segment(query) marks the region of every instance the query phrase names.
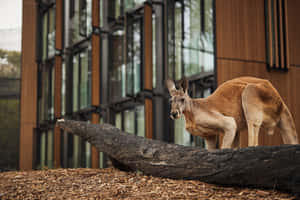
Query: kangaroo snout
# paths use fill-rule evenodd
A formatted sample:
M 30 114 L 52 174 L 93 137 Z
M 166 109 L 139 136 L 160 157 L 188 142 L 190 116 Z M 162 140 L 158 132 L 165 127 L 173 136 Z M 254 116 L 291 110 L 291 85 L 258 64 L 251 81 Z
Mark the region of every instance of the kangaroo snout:
M 171 111 L 170 117 L 172 118 L 170 119 L 174 119 L 172 120 L 179 118 L 179 112 L 177 111 Z

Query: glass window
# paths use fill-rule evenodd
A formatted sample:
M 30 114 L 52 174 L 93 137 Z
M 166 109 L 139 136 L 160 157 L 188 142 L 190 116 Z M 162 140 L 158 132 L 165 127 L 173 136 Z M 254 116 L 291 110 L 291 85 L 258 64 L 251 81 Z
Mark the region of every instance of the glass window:
M 40 134 L 39 139 L 39 158 L 40 164 L 39 162 L 38 168 L 42 169 L 46 167 L 48 168 L 52 168 L 54 167 L 53 158 L 53 137 L 53 131 L 51 128 L 50 130 L 46 130 L 39 133 Z
M 42 132 L 40 138 L 40 168 L 43 169 L 46 165 L 46 133 L 44 132 Z
M 143 137 L 145 137 L 145 115 L 144 106 L 142 105 L 143 106 L 138 106 L 132 109 L 125 110 L 122 112 L 116 114 L 115 117 L 115 126 L 120 129 L 128 133 Z M 122 126 L 122 120 L 124 120 L 124 129 Z
M 51 85 L 50 88 L 50 96 L 51 100 L 50 98 L 49 113 L 49 117 L 52 121 L 54 118 L 54 101 L 55 85 L 55 67 L 53 67 L 55 66 L 51 67 L 50 71 L 51 75 L 50 73 L 50 79 L 49 77 Z
M 55 74 L 55 69 L 53 65 L 50 63 L 48 63 L 42 66 L 42 70 L 40 73 L 40 82 L 41 80 L 39 87 L 41 87 L 39 90 L 39 98 L 38 102 L 39 110 L 39 121 L 41 122 L 45 120 L 53 120 L 54 118 L 54 85 L 55 80 L 54 79 L 55 77 L 54 72 Z
M 50 58 L 54 56 L 55 54 L 55 6 L 54 6 L 50 8 L 43 14 L 43 18 L 42 43 L 42 59 L 45 60 Z
M 119 18 L 120 16 L 124 16 L 125 13 L 130 10 L 138 6 L 143 4 L 146 1 L 144 0 L 114 0 L 113 3 L 114 7 L 114 11 L 115 15 L 114 16 L 115 18 Z
M 74 135 L 73 138 L 73 154 L 72 152 L 73 158 L 73 163 L 72 167 L 77 168 L 81 167 L 85 167 L 87 168 L 91 167 L 91 145 L 89 142 L 85 141 L 81 138 L 78 136 Z
M 90 56 L 89 49 L 86 49 L 84 52 L 80 53 L 80 62 L 81 66 L 80 67 L 81 71 L 80 76 L 80 110 L 89 106 L 91 101 L 91 69 Z
M 109 78 L 110 84 L 110 96 L 112 99 L 114 101 L 121 98 L 126 96 L 126 89 L 125 85 L 126 75 L 124 59 L 124 31 L 120 30 L 118 30 L 113 33 L 111 37 L 111 50 L 110 52 L 112 56 L 111 57 L 110 80 Z
M 175 126 L 174 131 L 174 143 L 177 144 L 188 146 L 190 146 L 192 141 L 191 138 L 192 137 L 190 133 L 185 129 L 185 121 L 184 117 L 182 117 L 180 118 L 175 120 L 174 125 Z
M 122 130 L 122 114 L 121 113 L 117 113 L 115 116 L 115 127 L 117 127 L 117 128 Z
M 153 76 L 152 74 L 153 78 L 152 80 L 153 88 L 157 87 L 156 86 L 156 20 L 155 22 L 156 18 L 156 16 L 154 13 L 152 16 L 152 68 L 153 72 L 152 70 Z
M 199 74 L 203 72 L 212 72 L 214 69 L 214 52 L 213 41 L 214 37 L 213 32 L 213 11 L 212 0 L 183 0 L 185 1 L 170 0 L 170 5 L 168 10 L 169 14 L 168 22 L 169 30 L 168 36 L 169 38 L 169 61 L 168 76 L 177 80 L 181 79 L 183 75 L 188 77 L 190 76 Z
M 85 163 L 84 167 L 89 168 L 91 167 L 91 144 L 88 142 L 86 142 L 84 143 L 85 147 Z
M 52 7 L 49 11 L 49 24 L 48 26 L 49 28 L 47 36 L 48 38 L 48 58 L 51 57 L 53 57 L 55 54 L 55 23 L 56 25 L 55 20 L 55 7 Z
M 135 134 L 135 114 L 134 110 L 126 110 L 124 113 L 124 131 L 128 133 Z
M 143 137 L 145 137 L 145 113 L 144 106 L 138 106 L 136 109 L 137 126 L 137 135 Z
M 83 109 L 91 105 L 91 53 L 90 48 L 87 48 L 82 51 L 78 53 L 73 56 L 73 112 L 75 112 L 79 110 L 79 109 Z
M 69 44 L 73 45 L 74 44 L 88 37 L 92 32 L 92 0 L 70 0 L 70 14 L 69 35 Z
M 126 93 L 131 96 L 136 94 L 141 91 L 142 83 L 142 76 L 143 78 L 142 69 L 142 18 L 140 18 L 136 20 L 128 20 L 127 29 L 127 54 L 126 75 Z
M 62 78 L 61 93 L 61 115 L 64 116 L 66 111 L 65 109 L 66 105 L 66 69 L 65 62 L 63 62 L 62 65 Z
M 78 96 L 79 80 L 79 56 L 77 55 L 76 54 L 73 58 L 73 112 L 79 111 L 78 110 Z
M 79 168 L 80 166 L 80 144 L 81 140 L 79 136 L 75 135 L 73 137 L 73 167 L 75 168 Z
M 100 13 L 99 18 L 100 27 L 103 27 L 104 21 L 104 4 L 103 0 L 99 0 L 100 9 Z
M 42 50 L 43 54 L 42 52 L 42 58 L 43 60 L 47 59 L 47 44 L 48 36 L 47 38 L 48 30 L 48 14 L 44 14 L 43 19 L 43 25 L 42 40 L 42 44 L 43 48 Z
M 54 135 L 52 130 L 49 130 L 47 133 L 47 167 L 49 168 L 53 168 L 54 165 L 53 164 L 53 139 Z

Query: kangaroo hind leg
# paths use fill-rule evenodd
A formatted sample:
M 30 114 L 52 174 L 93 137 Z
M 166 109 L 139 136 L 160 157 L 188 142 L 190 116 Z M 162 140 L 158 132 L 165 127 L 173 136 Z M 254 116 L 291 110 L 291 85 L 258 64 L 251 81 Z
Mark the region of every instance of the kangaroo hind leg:
M 251 84 L 247 86 L 246 87 L 242 93 L 242 106 L 244 113 L 248 128 L 248 146 L 258 146 L 259 144 L 259 131 L 261 126 L 263 122 L 263 105 L 260 100 L 260 98 L 258 94 L 258 88 L 254 85 Z

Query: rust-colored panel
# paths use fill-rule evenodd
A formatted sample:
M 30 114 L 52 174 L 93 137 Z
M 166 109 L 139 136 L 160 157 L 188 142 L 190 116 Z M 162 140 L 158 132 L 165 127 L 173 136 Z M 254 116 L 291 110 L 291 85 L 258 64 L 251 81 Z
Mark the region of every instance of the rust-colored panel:
M 55 45 L 56 49 L 57 49 L 61 50 L 62 48 L 63 40 L 62 42 L 63 34 L 63 4 L 63 0 L 56 0 L 56 22 L 55 41 Z
M 300 1 L 298 0 L 286 0 L 287 2 L 288 24 L 287 22 L 288 28 L 288 38 L 290 61 L 290 65 L 292 66 L 296 66 L 294 65 L 300 66 L 300 58 L 299 54 L 300 50 L 300 36 L 299 38 L 300 32 L 300 28 L 299 24 L 300 14 L 299 10 L 300 6 Z
M 91 153 L 91 164 L 92 168 L 99 168 L 99 152 L 96 147 L 92 146 Z M 99 124 L 99 114 L 94 113 L 92 114 L 92 118 L 91 122 L 94 124 Z
M 100 36 L 98 35 L 94 35 L 93 33 L 92 38 L 92 102 L 91 102 L 93 106 L 99 106 L 100 102 Z
M 259 61 L 266 62 L 265 34 L 265 23 L 264 0 L 216 0 L 216 30 L 217 52 L 217 58 L 232 58 L 244 60 Z
M 300 68 L 296 67 L 290 67 L 289 71 L 284 73 L 276 71 L 277 72 L 268 72 L 266 68 L 264 63 L 243 62 L 234 60 L 217 59 L 218 73 L 218 77 L 217 77 L 219 85 L 226 81 L 236 77 L 243 76 L 253 76 L 270 80 L 271 82 L 278 91 L 294 117 L 294 118 L 299 137 L 300 123 L 300 114 L 297 112 L 300 108 L 299 101 L 300 97 L 300 93 L 297 92 L 297 88 L 300 83 Z M 282 144 L 282 140 L 280 135 L 278 131 L 275 131 L 275 134 L 272 136 L 268 136 L 262 128 L 262 131 L 259 143 L 262 145 L 278 145 Z M 247 143 L 247 135 L 242 131 L 241 138 L 241 143 L 243 147 Z
M 60 118 L 61 116 L 61 93 L 62 75 L 62 57 L 60 56 L 55 56 L 55 76 L 54 93 L 54 112 L 55 118 Z
M 33 165 L 33 132 L 36 125 L 37 119 L 37 65 L 35 61 L 36 59 L 36 33 L 37 5 L 35 0 L 23 0 L 23 22 L 24 26 L 22 26 L 22 44 L 21 77 L 21 98 L 20 102 L 21 106 L 20 111 L 20 131 L 19 166 L 20 170 L 28 170 L 32 169 Z
M 100 10 L 100 5 L 99 0 L 92 0 L 92 26 L 97 27 L 101 26 L 100 25 L 99 17 L 100 15 L 99 16 Z
M 145 4 L 144 7 L 144 65 L 145 71 L 144 88 L 148 90 L 152 90 L 152 8 L 149 4 Z
M 33 145 L 33 136 L 34 136 L 33 132 L 34 132 L 33 128 L 35 125 L 36 124 L 28 123 L 21 123 L 20 130 L 21 135 L 20 136 L 20 143 L 19 162 L 19 166 L 20 170 L 31 170 L 33 167 L 33 152 L 34 154 Z
M 60 118 L 61 116 L 61 95 L 62 73 L 62 57 L 60 56 L 55 56 L 55 75 L 54 94 L 54 114 L 55 118 Z M 55 125 L 54 132 L 54 164 L 56 168 L 61 167 L 60 157 L 61 141 L 61 136 L 60 138 L 61 130 L 56 126 Z
M 145 134 L 146 138 L 153 138 L 153 119 L 152 104 L 152 100 L 150 99 L 145 99 L 145 129 L 146 133 Z

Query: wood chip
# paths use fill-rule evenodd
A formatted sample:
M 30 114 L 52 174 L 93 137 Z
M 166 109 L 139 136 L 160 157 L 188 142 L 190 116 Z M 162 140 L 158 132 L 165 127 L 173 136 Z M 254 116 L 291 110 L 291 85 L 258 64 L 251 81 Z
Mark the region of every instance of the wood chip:
M 210 199 L 218 200 L 229 199 L 260 199 L 273 200 L 280 199 L 291 200 L 296 198 L 290 194 L 278 192 L 279 191 L 242 188 L 223 187 L 196 181 L 175 180 L 155 177 L 150 176 L 146 176 L 140 173 L 126 173 L 113 168 L 105 169 L 60 169 L 36 171 L 16 172 L 6 172 L 0 173 L 0 199 L 6 200 L 7 199 L 82 199 L 142 199 Z

